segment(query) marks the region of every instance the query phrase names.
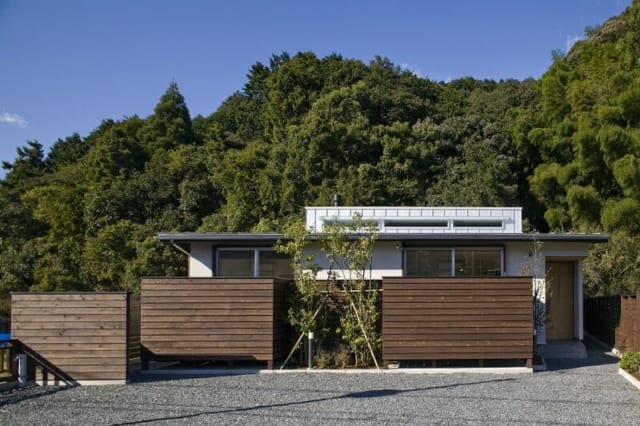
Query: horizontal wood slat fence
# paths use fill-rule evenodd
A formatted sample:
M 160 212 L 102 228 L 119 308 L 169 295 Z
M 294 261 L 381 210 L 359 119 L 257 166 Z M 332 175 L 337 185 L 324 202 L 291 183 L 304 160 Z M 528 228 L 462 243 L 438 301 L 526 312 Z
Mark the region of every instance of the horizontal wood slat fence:
M 285 326 L 287 311 L 284 292 L 288 281 L 269 278 L 143 278 L 141 288 L 141 341 L 145 363 L 149 359 L 179 360 L 190 359 L 223 360 L 249 360 L 266 361 L 268 368 L 273 368 L 273 363 L 285 355 Z
M 66 377 L 77 382 L 117 380 L 126 381 L 135 363 L 152 360 L 253 360 L 266 362 L 271 369 L 276 361 L 284 358 L 289 347 L 286 294 L 288 281 L 269 278 L 218 278 L 142 278 L 141 296 L 121 293 L 12 293 L 12 337 Z M 531 279 L 526 277 L 502 277 L 498 278 L 386 278 L 383 283 L 382 308 L 383 362 L 414 361 L 510 359 L 525 359 L 530 364 L 533 351 L 532 342 L 533 325 Z M 628 318 L 630 324 L 637 326 L 637 309 Z
M 603 296 L 585 299 L 584 304 L 584 328 L 588 333 L 609 345 L 615 347 L 615 331 L 620 321 L 620 308 L 621 296 Z
M 136 319 L 136 309 L 139 309 L 139 296 L 123 293 L 12 293 L 11 316 L 11 336 L 41 363 L 44 370 L 37 380 L 45 380 L 47 372 L 54 376 L 77 382 L 108 381 L 125 382 L 136 358 L 140 356 L 139 341 L 135 336 L 134 330 L 139 329 L 139 319 Z
M 141 317 L 141 298 L 139 294 L 129 294 L 128 303 L 127 341 L 128 349 L 127 360 L 129 373 L 141 367 L 141 344 L 140 339 Z
M 382 309 L 383 360 L 386 364 L 397 361 L 430 361 L 463 359 L 468 360 L 506 359 L 524 359 L 530 367 L 533 354 L 532 334 L 533 328 L 532 299 L 532 281 L 530 277 L 498 277 L 494 278 L 385 278 L 383 285 Z
M 607 296 L 585 299 L 585 328 L 590 334 L 611 346 L 623 351 L 640 351 L 640 295 Z
M 640 351 L 640 295 L 623 295 L 621 298 L 621 309 L 620 322 L 615 332 L 616 347 L 623 351 Z

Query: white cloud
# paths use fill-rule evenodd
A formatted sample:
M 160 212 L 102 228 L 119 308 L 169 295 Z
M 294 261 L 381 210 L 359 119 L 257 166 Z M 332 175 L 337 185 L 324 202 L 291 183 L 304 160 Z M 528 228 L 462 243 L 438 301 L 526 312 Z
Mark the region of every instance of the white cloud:
M 583 40 L 586 38 L 584 36 L 576 35 L 568 35 L 566 39 L 566 53 L 568 53 L 575 43 L 579 41 Z
M 412 73 L 416 76 L 420 78 L 424 78 L 424 76 L 422 72 L 418 69 L 417 68 L 413 68 L 410 64 L 404 63 L 400 65 L 400 68 L 403 70 L 408 71 Z
M 1 114 L 0 115 L 0 122 L 3 123 L 14 124 L 20 127 L 24 128 L 28 126 L 28 121 L 19 115 L 17 114 L 13 114 L 5 112 Z

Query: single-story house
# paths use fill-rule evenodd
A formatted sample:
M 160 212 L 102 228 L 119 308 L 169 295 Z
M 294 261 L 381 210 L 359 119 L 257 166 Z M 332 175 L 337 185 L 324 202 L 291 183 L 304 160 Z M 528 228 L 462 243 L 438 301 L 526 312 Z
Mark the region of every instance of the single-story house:
M 377 227 L 378 236 L 375 242 L 371 272 L 371 279 L 399 277 L 509 277 L 533 276 L 532 295 L 535 288 L 539 288 L 539 298 L 546 306 L 546 322 L 537 329 L 538 344 L 550 340 L 583 340 L 583 260 L 592 244 L 607 242 L 609 237 L 605 234 L 551 233 L 523 233 L 522 209 L 511 207 L 331 207 L 306 207 L 306 225 L 310 233 L 311 244 L 308 249 L 321 267 L 327 267 L 327 261 L 312 235 L 322 232 L 325 224 L 348 223 L 357 215 Z M 274 250 L 274 244 L 284 236 L 274 233 L 160 233 L 156 239 L 172 244 L 188 255 L 188 277 L 257 277 L 290 275 L 290 260 Z M 326 278 L 326 271 L 321 270 L 318 279 Z

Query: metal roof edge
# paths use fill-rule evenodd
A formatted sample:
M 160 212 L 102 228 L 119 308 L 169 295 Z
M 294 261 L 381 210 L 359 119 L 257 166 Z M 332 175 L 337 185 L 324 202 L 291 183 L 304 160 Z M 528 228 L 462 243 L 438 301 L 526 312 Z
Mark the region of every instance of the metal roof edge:
M 192 233 L 158 233 L 154 238 L 160 241 L 186 242 L 209 241 L 263 241 L 283 239 L 285 235 L 277 233 L 200 233 L 194 232 Z
M 436 233 L 430 234 L 411 233 L 407 234 L 378 234 L 377 240 L 384 241 L 474 241 L 532 241 L 583 242 L 596 243 L 609 241 L 610 237 L 608 234 L 546 233 L 489 234 L 476 233 L 472 234 L 460 233 Z M 287 238 L 282 233 L 205 233 L 189 232 L 187 233 L 158 233 L 155 238 L 160 241 L 175 242 L 226 242 L 241 241 L 248 242 L 253 241 L 260 242 L 275 241 Z M 316 240 L 321 238 L 321 234 L 309 234 L 309 240 Z M 351 234 L 354 238 L 363 234 Z

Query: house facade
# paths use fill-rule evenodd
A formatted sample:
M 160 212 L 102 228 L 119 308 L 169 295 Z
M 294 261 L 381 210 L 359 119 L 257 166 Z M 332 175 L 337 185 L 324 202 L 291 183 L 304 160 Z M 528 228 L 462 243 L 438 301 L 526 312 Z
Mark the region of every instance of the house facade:
M 321 268 L 317 279 L 326 279 L 329 263 L 321 248 L 319 238 L 325 226 L 336 223 L 351 224 L 356 216 L 377 229 L 377 237 L 374 246 L 370 278 L 378 280 L 399 277 L 434 278 L 515 277 L 532 276 L 532 295 L 535 291 L 546 312 L 546 321 L 537 327 L 538 343 L 544 343 L 548 340 L 583 340 L 583 262 L 591 245 L 608 241 L 606 234 L 532 234 L 523 232 L 521 208 L 503 207 L 307 207 L 305 212 L 310 244 L 307 250 Z M 269 233 L 160 233 L 157 239 L 174 245 L 188 257 L 190 277 L 287 277 L 291 275 L 289 258 L 273 250 L 275 243 L 285 237 L 281 234 Z M 349 271 L 332 271 L 338 279 Z

